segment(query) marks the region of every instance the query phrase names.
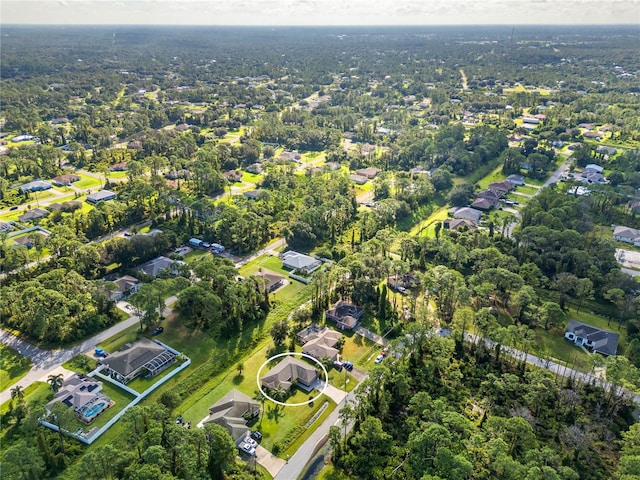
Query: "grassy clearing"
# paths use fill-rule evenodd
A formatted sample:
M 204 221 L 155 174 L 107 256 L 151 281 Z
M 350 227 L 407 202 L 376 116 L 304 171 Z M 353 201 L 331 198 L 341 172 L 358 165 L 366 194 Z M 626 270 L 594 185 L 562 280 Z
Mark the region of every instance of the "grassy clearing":
M 49 384 L 45 382 L 35 382 L 24 389 L 24 399 L 25 403 L 35 405 L 44 405 L 52 395 L 52 393 Z M 0 416 L 5 415 L 9 410 L 11 401 L 8 401 L 0 405 Z M 2 430 L 6 429 L 6 425 L 2 425 Z
M 345 341 L 341 354 L 342 358 L 349 360 L 355 365 L 360 368 L 365 368 L 369 366 L 368 359 L 381 347 L 373 342 L 359 335 L 352 332 L 343 332 L 345 335 Z
M 524 186 L 518 186 L 516 190 L 518 192 L 527 194 L 532 195 L 534 195 L 538 193 L 540 189 L 532 186 L 526 185 L 522 185 Z
M 173 365 L 154 377 L 150 378 L 145 378 L 141 376 L 136 378 L 126 385 L 131 388 L 140 393 L 142 393 L 147 389 L 156 383 L 161 379 L 169 374 L 181 365 L 181 364 L 177 362 L 173 364 Z
M 32 365 L 30 360 L 7 347 L 0 345 L 0 389 L 4 390 L 4 389 L 13 384 L 25 376 L 29 371 Z
M 108 174 L 107 179 L 120 179 L 127 178 L 127 172 L 125 171 L 112 171 Z M 102 186 L 102 181 L 99 180 L 99 184 L 98 185 Z
M 502 181 L 506 179 L 506 175 L 502 173 L 502 166 L 500 165 L 493 170 L 486 176 L 477 182 L 481 190 L 487 189 L 490 183 Z
M 242 172 L 242 181 L 246 183 L 249 183 L 256 184 L 262 180 L 264 175 L 262 174 L 254 174 L 244 171 L 246 172 Z
M 337 469 L 331 464 L 327 464 L 321 471 L 315 480 L 354 480 L 355 478 Z
M 263 255 L 253 260 L 240 268 L 239 273 L 244 276 L 252 275 L 261 269 L 265 269 L 284 276 L 288 276 L 288 271 L 282 268 L 282 260 L 276 256 L 270 255 Z
M 142 335 L 139 331 L 139 325 L 137 324 L 130 327 L 123 331 L 119 334 L 101 343 L 97 346 L 110 353 L 116 352 L 122 348 L 125 344 L 132 343 L 142 337 Z
M 440 222 L 450 217 L 449 212 L 449 206 L 445 206 L 440 208 L 435 211 L 425 220 L 419 223 L 412 228 L 409 232 L 411 236 L 425 236 L 430 237 L 435 236 L 435 225 Z
M 73 184 L 75 186 L 79 188 L 93 188 L 102 185 L 102 181 L 99 179 L 92 176 L 87 175 L 83 174 L 78 175 L 82 178 Z
M 329 379 L 329 383 L 335 387 L 345 391 L 350 392 L 357 386 L 358 380 L 349 373 L 344 368 L 340 371 L 335 368 L 328 369 Z

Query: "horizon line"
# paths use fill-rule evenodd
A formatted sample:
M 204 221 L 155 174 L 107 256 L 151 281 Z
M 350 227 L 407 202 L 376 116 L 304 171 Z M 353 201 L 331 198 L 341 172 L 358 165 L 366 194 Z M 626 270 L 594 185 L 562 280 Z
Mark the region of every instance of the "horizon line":
M 484 24 L 466 23 L 450 23 L 426 24 L 422 23 L 408 24 L 320 24 L 316 25 L 308 24 L 217 24 L 178 23 L 174 24 L 164 23 L 53 23 L 6 23 L 0 22 L 0 27 L 33 27 L 50 26 L 55 27 L 94 26 L 115 27 L 127 26 L 144 27 L 252 27 L 271 28 L 284 27 L 307 28 L 344 27 L 356 28 L 379 27 L 395 28 L 400 27 L 638 27 L 637 22 L 625 23 L 574 23 L 570 24 L 560 23 L 527 23 L 523 24 L 511 23 L 488 23 Z

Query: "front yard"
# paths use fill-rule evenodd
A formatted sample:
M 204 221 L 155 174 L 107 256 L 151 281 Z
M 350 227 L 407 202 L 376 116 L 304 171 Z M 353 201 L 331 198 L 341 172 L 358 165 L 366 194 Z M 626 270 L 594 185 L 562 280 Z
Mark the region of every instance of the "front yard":
M 31 361 L 10 348 L 0 345 L 0 385 L 2 385 L 2 389 L 14 384 L 28 373 L 31 367 Z

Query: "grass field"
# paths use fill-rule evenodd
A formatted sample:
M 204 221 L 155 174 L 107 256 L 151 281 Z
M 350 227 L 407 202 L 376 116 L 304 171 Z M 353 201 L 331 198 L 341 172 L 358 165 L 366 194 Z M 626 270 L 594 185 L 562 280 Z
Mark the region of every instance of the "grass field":
M 102 185 L 102 181 L 99 179 L 92 176 L 87 175 L 83 174 L 79 174 L 81 179 L 73 184 L 75 187 L 82 188 L 91 188 L 98 187 Z
M 450 217 L 449 212 L 449 206 L 445 206 L 440 208 L 435 211 L 425 220 L 419 223 L 412 228 L 409 233 L 413 236 L 420 236 L 435 237 L 435 225 L 440 222 Z
M 350 476 L 342 471 L 338 470 L 331 464 L 327 464 L 321 471 L 319 475 L 316 478 L 316 480 L 355 480 L 355 477 Z
M 27 374 L 31 367 L 31 361 L 10 348 L 0 345 L 0 390 L 3 390 L 9 386 L 12 385 Z
M 52 394 L 49 384 L 45 382 L 36 382 L 23 389 L 25 403 L 42 405 L 46 403 L 46 402 Z M 2 416 L 9 411 L 10 401 L 8 401 L 0 405 L 0 416 Z M 2 431 L 4 432 L 6 425 L 2 424 Z
M 523 193 L 531 195 L 534 195 L 538 193 L 540 189 L 532 186 L 526 185 L 521 185 L 523 186 L 518 186 L 516 189 L 517 192 Z
M 505 180 L 507 176 L 502 173 L 502 164 L 496 168 L 492 172 L 477 182 L 481 190 L 487 189 L 490 183 L 497 182 Z

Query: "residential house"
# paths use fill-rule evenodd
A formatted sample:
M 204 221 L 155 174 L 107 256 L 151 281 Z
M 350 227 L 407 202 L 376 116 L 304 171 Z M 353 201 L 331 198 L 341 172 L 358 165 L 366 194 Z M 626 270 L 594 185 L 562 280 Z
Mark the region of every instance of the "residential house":
M 404 293 L 408 289 L 414 288 L 419 285 L 419 281 L 416 277 L 414 273 L 409 272 L 399 275 L 395 274 L 387 277 L 387 285 L 392 289 Z
M 165 271 L 174 276 L 179 274 L 179 265 L 186 265 L 185 262 L 178 260 L 173 260 L 164 256 L 160 256 L 138 267 L 137 270 L 142 272 L 145 274 L 155 278 L 162 272 Z
M 586 165 L 583 171 L 583 172 L 588 173 L 596 173 L 603 174 L 604 169 L 602 166 L 595 164 L 590 164 Z
M 326 318 L 335 322 L 338 327 L 343 330 L 350 330 L 356 327 L 359 320 L 364 312 L 363 308 L 353 304 L 343 301 L 339 301 L 331 308 L 326 311 Z
M 120 162 L 112 165 L 108 168 L 112 171 L 116 171 L 117 172 L 122 171 L 126 171 L 127 169 L 127 163 L 125 162 Z
M 471 208 L 484 211 L 490 210 L 495 207 L 495 204 L 491 201 L 485 198 L 477 198 L 470 206 Z
M 261 163 L 255 163 L 246 167 L 246 171 L 253 174 L 260 174 L 264 172 L 263 167 Z
M 602 154 L 607 155 L 609 156 L 614 155 L 617 153 L 617 149 L 614 147 L 600 145 L 596 148 L 596 152 Z
M 606 178 L 602 175 L 604 174 L 591 171 L 583 171 L 580 176 L 580 177 L 575 180 L 585 182 L 590 184 L 597 183 L 606 183 Z
M 127 145 L 127 149 L 138 149 L 142 148 L 142 142 L 138 140 L 131 140 L 133 141 L 129 141 Z
M 500 197 L 496 192 L 492 190 L 487 189 L 478 193 L 476 197 L 479 198 L 484 198 L 492 202 L 495 207 L 499 202 Z
M 52 182 L 57 186 L 69 186 L 73 183 L 78 181 L 82 178 L 78 175 L 74 174 L 65 174 L 63 175 L 57 176 L 52 179 Z
M 242 173 L 237 170 L 231 170 L 227 171 L 222 174 L 225 179 L 230 182 L 233 183 L 241 182 L 242 180 Z
M 17 218 L 21 222 L 26 222 L 35 220 L 45 218 L 50 214 L 47 210 L 40 208 L 37 208 L 30 210 Z
M 186 179 L 190 178 L 191 177 L 191 173 L 189 170 L 185 169 L 180 169 L 178 170 L 174 170 L 164 173 L 164 177 L 169 180 Z
M 308 393 L 313 389 L 318 379 L 318 372 L 314 367 L 296 358 L 287 356 L 261 378 L 261 383 L 263 387 L 271 390 L 281 387 L 288 391 L 295 384 Z
M 60 402 L 69 408 L 73 408 L 78 419 L 86 423 L 90 423 L 114 403 L 109 397 L 101 393 L 102 387 L 102 382 L 81 374 L 76 373 L 64 381 L 61 387 L 55 395 L 53 399 L 44 406 L 49 413 L 53 405 Z
M 453 214 L 453 219 L 464 219 L 473 221 L 474 223 L 478 223 L 482 215 L 482 212 L 473 208 L 467 207 L 463 207 L 456 210 Z
M 636 200 L 629 203 L 629 208 L 631 211 L 632 212 L 636 214 L 640 214 L 640 200 Z
M 298 163 L 301 161 L 301 157 L 300 153 L 296 150 L 292 151 L 283 151 L 278 157 L 279 160 L 281 160 L 293 162 Z
M 225 428 L 230 434 L 236 443 L 245 438 L 248 432 L 247 422 L 256 417 L 260 414 L 260 404 L 234 388 L 233 389 L 209 408 L 209 415 L 202 422 L 203 424 L 210 423 L 215 423 Z
M 591 192 L 590 191 L 587 187 L 581 186 L 576 185 L 571 187 L 567 190 L 567 194 L 570 194 L 578 196 L 589 196 Z
M 465 229 L 479 229 L 476 223 L 470 220 L 464 219 L 447 219 L 443 221 L 443 227 L 448 230 L 457 231 Z
M 313 324 L 300 331 L 297 335 L 298 341 L 303 345 L 302 352 L 315 358 L 320 359 L 327 357 L 334 361 L 338 359 L 339 351 L 336 347 L 342 336 L 339 332 L 325 327 L 321 327 L 315 324 Z
M 129 275 L 125 275 L 114 280 L 114 282 L 117 286 L 116 290 L 111 294 L 110 298 L 114 301 L 118 301 L 122 300 L 126 298 L 130 295 L 137 292 L 141 285 L 141 281 L 134 277 Z
M 40 180 L 36 180 L 22 185 L 21 184 L 20 189 L 25 192 L 34 192 L 47 190 L 52 188 L 52 185 L 50 183 Z
M 588 131 L 586 132 L 584 132 L 583 135 L 584 138 L 593 139 L 597 141 L 600 141 L 602 137 L 602 134 L 598 132 Z
M 284 281 L 284 277 L 273 272 L 262 270 L 255 273 L 254 275 L 262 280 L 264 284 L 267 291 L 272 292 L 278 289 L 283 286 Z
M 613 231 L 613 238 L 616 240 L 621 241 L 626 243 L 630 243 L 636 246 L 640 246 L 640 230 L 624 226 L 616 226 Z
M 594 353 L 599 353 L 607 356 L 616 355 L 619 338 L 619 334 L 605 330 L 586 324 L 574 320 L 570 320 L 567 325 L 565 332 L 565 339 L 571 341 L 575 344 L 588 348 Z
M 536 125 L 540 123 L 541 120 L 537 118 L 533 117 L 524 117 L 522 120 L 524 124 Z
M 257 200 L 259 196 L 265 190 L 259 189 L 255 190 L 252 190 L 243 192 L 243 194 L 247 199 L 252 200 Z
M 490 183 L 488 187 L 489 189 L 494 191 L 501 196 L 506 194 L 515 188 L 514 184 L 507 180 L 502 181 Z
M 354 174 L 350 174 L 349 177 L 350 180 L 359 185 L 364 185 L 368 180 L 369 179 L 365 176 Z
M 6 233 L 10 232 L 14 229 L 14 225 L 10 222 L 0 221 L 0 232 Z
M 26 235 L 21 236 L 16 238 L 11 239 L 18 245 L 22 245 L 29 249 L 34 247 L 34 236 L 39 235 L 46 238 L 50 235 L 50 232 L 43 229 L 42 230 L 38 229 L 39 230 L 32 230 Z
M 525 180 L 524 176 L 516 174 L 512 174 L 508 176 L 506 180 L 512 184 L 518 186 L 524 185 L 525 184 Z
M 107 201 L 115 199 L 117 197 L 117 193 L 107 190 L 101 190 L 91 194 L 87 196 L 86 201 L 92 204 L 96 204 L 102 201 Z
M 108 374 L 120 382 L 125 384 L 140 375 L 144 373 L 146 377 L 152 377 L 163 371 L 174 363 L 176 358 L 175 354 L 161 345 L 146 338 L 142 338 L 134 343 L 126 345 L 124 349 L 114 353 L 105 358 L 100 359 L 99 363 L 105 365 L 108 369 Z
M 283 264 L 283 268 L 295 271 L 303 271 L 309 274 L 318 269 L 322 263 L 321 261 L 307 255 L 296 252 L 296 251 L 291 250 L 282 254 L 281 257 Z
M 372 167 L 368 167 L 366 168 L 358 169 L 356 172 L 358 175 L 363 176 L 369 179 L 372 179 L 376 177 L 381 171 L 381 169 L 376 168 Z

